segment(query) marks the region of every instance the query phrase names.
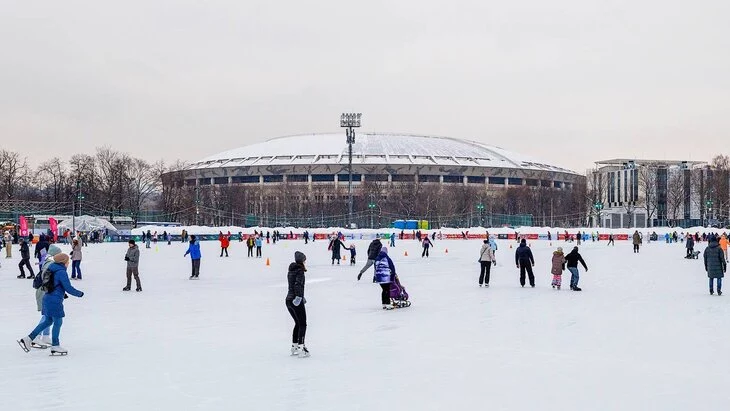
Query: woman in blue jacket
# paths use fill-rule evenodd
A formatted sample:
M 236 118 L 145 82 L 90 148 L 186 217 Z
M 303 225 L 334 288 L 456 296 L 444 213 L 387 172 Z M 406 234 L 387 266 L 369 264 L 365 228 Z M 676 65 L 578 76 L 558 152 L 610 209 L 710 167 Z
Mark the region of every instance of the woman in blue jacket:
M 19 344 L 24 351 L 29 352 L 31 347 L 31 342 L 46 328 L 52 325 L 52 338 L 51 355 L 58 354 L 64 355 L 67 354 L 67 350 L 60 346 L 59 336 L 65 314 L 63 304 L 66 293 L 78 297 L 83 297 L 84 293 L 76 289 L 71 284 L 67 272 L 67 267 L 69 263 L 69 255 L 61 253 L 53 257 L 54 263 L 50 265 L 44 277 L 44 282 L 42 286 L 46 288 L 46 293 L 43 298 L 43 303 L 42 312 L 44 319 L 29 335 L 18 340 Z
M 198 279 L 199 275 L 200 265 L 201 256 L 200 245 L 195 235 L 192 235 L 189 243 L 189 247 L 184 256 L 190 255 L 192 264 L 192 273 L 190 277 L 191 280 Z

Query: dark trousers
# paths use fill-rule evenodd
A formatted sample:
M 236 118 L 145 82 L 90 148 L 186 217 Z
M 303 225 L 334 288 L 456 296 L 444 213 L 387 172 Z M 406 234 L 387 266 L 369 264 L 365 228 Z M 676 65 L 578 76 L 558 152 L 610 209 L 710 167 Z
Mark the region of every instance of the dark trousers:
M 307 326 L 306 316 L 306 312 L 304 302 L 300 302 L 299 306 L 294 306 L 292 300 L 286 300 L 286 305 L 287 309 L 294 320 L 295 324 L 292 335 L 292 344 L 304 344 Z
M 141 288 L 141 283 L 140 281 L 138 267 L 136 267 L 132 268 L 128 267 L 126 273 L 127 282 L 126 286 L 127 288 L 131 288 L 131 281 L 132 277 L 134 277 L 137 287 L 137 288 Z
M 252 257 L 254 256 L 253 253 L 253 247 L 248 247 L 248 257 Z
M 262 257 L 262 248 L 261 246 L 257 246 L 256 249 L 256 257 Z
M 638 253 L 639 251 L 639 245 L 634 243 L 633 248 L 634 253 Z
M 532 266 L 530 262 L 520 262 L 520 283 L 523 287 L 525 284 L 525 273 L 527 272 L 529 278 L 529 282 L 531 286 L 535 286 L 535 278 L 533 273 Z
M 80 279 L 82 278 L 82 274 L 80 268 L 81 260 L 76 260 L 72 261 L 72 277 L 70 278 L 76 278 Z
M 614 240 L 612 239 L 610 239 L 607 245 L 615 245 L 614 242 Z
M 380 285 L 382 289 L 381 296 L 381 300 L 382 304 L 390 304 L 390 292 L 391 284 L 389 283 L 382 283 Z
M 491 261 L 480 261 L 481 270 L 480 271 L 479 283 L 480 285 L 485 284 L 489 285 L 490 277 L 491 265 Z
M 423 248 L 422 257 L 425 257 L 423 256 L 429 257 L 429 247 L 425 247 Z
M 25 276 L 24 267 L 26 267 L 29 269 L 31 277 L 32 276 L 34 276 L 34 271 L 30 263 L 30 259 L 28 258 L 23 258 L 18 265 L 22 276 Z
M 687 254 L 686 256 L 688 257 L 692 255 L 694 251 L 693 247 L 689 247 L 691 248 L 687 248 Z
M 221 251 L 220 257 L 222 257 L 224 252 L 225 252 L 227 258 L 228 256 L 228 250 L 227 252 L 228 247 L 223 247 L 222 246 Z
M 200 266 L 200 259 L 192 259 L 192 275 L 193 277 L 197 277 L 199 276 Z

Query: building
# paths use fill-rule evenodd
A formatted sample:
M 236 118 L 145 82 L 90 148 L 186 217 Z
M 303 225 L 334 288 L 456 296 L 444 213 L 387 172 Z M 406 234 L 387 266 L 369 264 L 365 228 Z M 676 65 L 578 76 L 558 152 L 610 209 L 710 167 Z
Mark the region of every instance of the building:
M 679 226 L 688 227 L 706 224 L 712 215 L 712 187 L 715 183 L 712 169 L 703 162 L 626 159 L 615 159 L 595 162 L 596 168 L 588 173 L 588 191 L 593 200 L 592 224 L 610 228 L 618 228 L 664 226 Z

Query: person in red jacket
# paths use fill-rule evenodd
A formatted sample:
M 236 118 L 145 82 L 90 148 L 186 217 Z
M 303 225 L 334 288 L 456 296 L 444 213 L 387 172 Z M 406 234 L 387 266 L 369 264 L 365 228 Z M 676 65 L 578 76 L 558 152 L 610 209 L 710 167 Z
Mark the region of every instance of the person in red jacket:
M 221 246 L 221 252 L 220 257 L 223 257 L 223 253 L 225 252 L 227 258 L 229 256 L 228 253 L 228 248 L 230 244 L 230 233 L 229 231 L 227 235 L 220 232 L 219 233 L 219 239 Z

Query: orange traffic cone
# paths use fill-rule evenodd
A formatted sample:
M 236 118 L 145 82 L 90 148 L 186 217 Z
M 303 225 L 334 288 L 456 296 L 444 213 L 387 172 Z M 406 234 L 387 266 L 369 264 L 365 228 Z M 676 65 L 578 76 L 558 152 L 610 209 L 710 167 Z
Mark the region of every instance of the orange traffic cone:
M 513 248 L 511 243 L 509 247 L 511 250 Z
M 267 256 L 266 262 L 266 266 L 270 266 L 270 260 Z
M 347 257 L 344 255 L 343 254 L 342 260 L 345 261 L 347 260 Z
M 405 250 L 404 256 L 408 257 L 406 256 L 408 256 L 408 252 L 406 251 Z

